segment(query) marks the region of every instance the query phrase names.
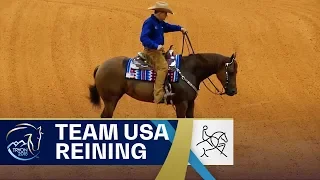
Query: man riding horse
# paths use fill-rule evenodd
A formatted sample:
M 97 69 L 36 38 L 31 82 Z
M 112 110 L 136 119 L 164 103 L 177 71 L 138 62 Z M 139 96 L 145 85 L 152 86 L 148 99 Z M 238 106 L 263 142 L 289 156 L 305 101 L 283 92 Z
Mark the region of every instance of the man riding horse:
M 173 14 L 172 10 L 168 7 L 168 3 L 159 1 L 161 2 L 156 2 L 156 4 L 148 9 L 150 10 L 154 10 L 154 14 L 152 14 L 149 18 L 145 20 L 142 27 L 142 31 L 140 36 L 140 40 L 144 48 L 144 54 L 148 57 L 147 59 L 154 68 L 157 74 L 154 86 L 154 93 L 153 91 L 154 98 L 154 102 L 158 104 L 163 102 L 166 97 L 174 95 L 173 93 L 165 93 L 164 88 L 164 84 L 168 71 L 168 63 L 163 55 L 164 51 L 163 44 L 164 46 L 164 33 L 180 31 L 186 34 L 187 30 L 179 25 L 170 24 L 164 21 L 167 17 L 167 13 Z
M 93 72 L 94 84 L 89 86 L 90 96 L 91 103 L 95 106 L 101 106 L 101 98 L 105 104 L 100 116 L 102 118 L 112 118 L 116 107 L 119 101 L 125 94 L 137 100 L 145 102 L 161 103 L 168 100 L 175 108 L 177 118 L 193 118 L 194 114 L 195 100 L 197 97 L 201 82 L 215 74 L 223 87 L 225 93 L 218 93 L 221 95 L 225 94 L 229 96 L 233 96 L 237 94 L 237 87 L 236 78 L 238 70 L 238 66 L 236 52 L 230 56 L 226 56 L 218 53 L 194 53 L 191 43 L 185 29 L 180 26 L 167 23 L 163 21 L 167 17 L 167 13 L 173 14 L 167 3 L 162 2 L 158 2 L 153 6 L 148 9 L 156 11 L 143 23 L 142 32 L 140 37 L 142 44 L 145 48 L 144 53 L 138 52 L 138 56 L 134 57 L 119 55 L 106 60 L 96 67 Z M 167 32 L 174 32 L 179 31 L 184 32 L 183 41 L 185 36 L 190 44 L 193 53 L 186 56 L 182 56 L 183 52 L 176 56 L 170 48 L 165 54 L 163 51 L 164 38 L 163 34 Z M 171 97 L 167 98 L 168 93 Z

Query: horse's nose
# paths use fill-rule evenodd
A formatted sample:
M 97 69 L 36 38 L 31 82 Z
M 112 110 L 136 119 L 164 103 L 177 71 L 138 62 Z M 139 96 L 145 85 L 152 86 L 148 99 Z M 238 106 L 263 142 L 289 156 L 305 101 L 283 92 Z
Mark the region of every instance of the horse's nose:
M 235 94 L 233 95 L 237 94 L 237 89 L 232 89 L 231 92 L 231 94 Z
M 237 94 L 237 89 L 234 89 L 233 92 L 235 94 Z

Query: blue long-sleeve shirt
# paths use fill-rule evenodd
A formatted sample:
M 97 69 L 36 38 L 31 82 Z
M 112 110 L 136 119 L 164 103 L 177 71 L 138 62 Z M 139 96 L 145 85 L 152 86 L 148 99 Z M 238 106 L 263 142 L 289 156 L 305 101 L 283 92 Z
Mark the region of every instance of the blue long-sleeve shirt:
M 152 14 L 149 18 L 145 20 L 142 27 L 142 31 L 140 36 L 140 40 L 143 46 L 150 49 L 157 49 L 158 45 L 164 45 L 164 33 L 179 31 L 181 31 L 181 29 L 182 27 L 178 25 L 173 25 L 159 20 Z

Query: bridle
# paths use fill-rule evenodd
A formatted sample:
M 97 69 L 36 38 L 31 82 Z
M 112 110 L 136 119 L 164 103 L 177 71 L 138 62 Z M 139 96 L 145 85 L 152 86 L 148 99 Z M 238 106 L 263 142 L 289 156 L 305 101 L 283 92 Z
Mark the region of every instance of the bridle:
M 229 76 L 228 67 L 234 63 L 236 55 L 235 57 L 234 55 L 230 63 L 225 63 L 226 73 L 226 78 L 225 87 L 223 88 L 227 89 L 229 82 Z
M 190 47 L 192 51 L 192 54 L 195 54 L 189 37 L 187 33 L 183 33 L 183 39 L 181 55 L 183 54 L 184 46 L 185 42 L 186 42 L 189 54 L 191 54 L 189 48 L 188 44 L 189 42 Z M 231 61 L 230 63 L 225 63 L 226 75 L 226 80 L 224 88 L 226 90 L 228 86 L 229 82 L 229 76 L 228 67 L 234 63 L 235 59 L 236 56 L 234 56 Z M 177 68 L 179 74 L 183 77 L 181 78 L 186 81 L 196 92 L 198 95 L 198 90 L 187 80 L 185 78 Z M 219 91 L 219 90 L 214 84 L 208 76 L 208 78 L 209 82 L 214 86 L 219 95 L 221 95 L 226 94 Z M 211 91 L 205 83 L 203 80 L 202 82 L 209 91 L 214 94 L 217 94 L 217 93 Z M 186 36 L 187 37 L 188 43 L 185 39 Z

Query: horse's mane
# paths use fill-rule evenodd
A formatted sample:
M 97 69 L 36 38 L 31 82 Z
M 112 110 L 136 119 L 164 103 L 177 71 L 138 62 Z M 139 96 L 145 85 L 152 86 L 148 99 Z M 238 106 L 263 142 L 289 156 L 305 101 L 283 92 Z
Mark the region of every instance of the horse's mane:
M 217 63 L 216 65 L 220 66 L 221 65 L 222 65 L 230 59 L 229 57 L 220 54 L 214 53 L 196 53 L 194 54 L 190 54 L 184 57 L 185 62 L 192 61 L 197 63 L 201 63 L 199 65 L 204 67 L 210 64 L 215 64 L 216 61 Z M 216 67 L 218 68 L 220 67 Z

